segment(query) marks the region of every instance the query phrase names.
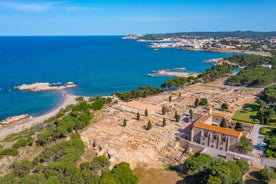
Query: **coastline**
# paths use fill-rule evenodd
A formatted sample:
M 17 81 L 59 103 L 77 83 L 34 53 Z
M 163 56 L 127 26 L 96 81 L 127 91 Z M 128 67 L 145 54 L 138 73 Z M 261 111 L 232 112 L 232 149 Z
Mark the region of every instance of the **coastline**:
M 61 103 L 57 104 L 57 106 L 50 110 L 51 111 L 46 112 L 41 115 L 35 116 L 31 116 L 29 117 L 25 120 L 17 122 L 14 122 L 10 124 L 0 127 L 0 140 L 3 139 L 8 135 L 12 133 L 17 133 L 25 129 L 32 127 L 34 124 L 42 122 L 55 115 L 58 113 L 60 109 L 64 108 L 69 105 L 74 104 L 75 104 L 78 102 L 74 99 L 78 96 L 70 94 L 63 90 L 59 90 L 58 92 L 60 93 L 63 99 Z

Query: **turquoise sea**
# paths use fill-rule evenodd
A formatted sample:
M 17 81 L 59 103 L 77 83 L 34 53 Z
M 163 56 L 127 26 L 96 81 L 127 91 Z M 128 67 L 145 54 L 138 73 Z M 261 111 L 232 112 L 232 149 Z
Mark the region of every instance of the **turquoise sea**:
M 198 51 L 187 51 L 175 49 L 161 49 L 157 51 L 148 47 L 149 43 L 121 39 L 121 36 L 66 36 L 46 37 L 0 37 L 0 120 L 15 115 L 27 113 L 33 115 L 38 115 L 46 112 L 57 106 L 63 99 L 59 93 L 55 91 L 37 92 L 17 91 L 12 88 L 25 83 L 27 84 L 37 82 L 64 82 L 72 81 L 79 86 L 73 89 L 67 89 L 68 92 L 78 95 L 108 95 L 116 91 L 125 91 L 136 88 L 143 85 L 151 85 L 159 87 L 161 83 L 169 79 L 169 77 L 151 77 L 147 75 L 154 70 L 184 67 L 191 72 L 201 72 L 214 64 L 203 62 L 207 59 L 230 56 L 230 53 L 217 53 Z

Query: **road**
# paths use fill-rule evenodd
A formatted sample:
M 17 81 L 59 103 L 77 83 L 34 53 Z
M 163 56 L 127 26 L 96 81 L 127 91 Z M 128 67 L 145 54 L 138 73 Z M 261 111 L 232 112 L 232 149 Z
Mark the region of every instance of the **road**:
M 254 148 L 253 152 L 252 152 L 254 156 L 258 156 L 258 157 L 262 155 L 263 155 L 263 150 L 262 152 L 259 148 L 258 150 L 258 144 L 260 144 L 260 143 L 265 141 L 265 136 L 260 134 L 261 133 L 259 133 L 262 126 L 263 125 L 257 124 L 255 124 L 250 135 L 248 137 L 250 140 L 251 138 Z

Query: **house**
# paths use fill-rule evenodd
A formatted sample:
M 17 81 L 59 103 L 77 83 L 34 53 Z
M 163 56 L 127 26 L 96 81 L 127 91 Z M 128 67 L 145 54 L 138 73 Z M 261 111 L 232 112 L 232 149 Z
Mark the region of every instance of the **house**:
M 239 142 L 239 140 L 242 135 L 242 133 L 233 129 L 220 127 L 220 124 L 223 118 L 225 118 L 225 115 L 220 113 L 214 112 L 213 113 L 211 108 L 209 112 L 210 113 L 203 115 L 193 123 L 193 127 L 191 131 L 190 139 L 192 139 L 189 141 L 195 142 L 199 144 L 224 151 L 235 150 L 235 149 Z
M 271 69 L 272 67 L 272 65 L 268 64 L 262 64 L 261 66 L 265 68 L 267 68 Z

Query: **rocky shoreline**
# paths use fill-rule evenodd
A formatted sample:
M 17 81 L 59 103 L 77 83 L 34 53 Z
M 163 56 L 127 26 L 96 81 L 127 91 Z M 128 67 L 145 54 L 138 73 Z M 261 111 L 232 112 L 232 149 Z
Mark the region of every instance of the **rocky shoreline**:
M 181 77 L 185 77 L 196 76 L 199 74 L 197 73 L 181 72 L 177 71 L 173 71 L 169 69 L 165 69 L 163 70 L 159 70 L 152 72 L 154 73 L 148 74 L 148 75 L 152 77 L 165 76 Z M 181 70 L 183 70 L 182 68 Z
M 15 86 L 14 89 L 21 90 L 27 90 L 33 92 L 41 91 L 52 90 L 61 90 L 63 89 L 76 87 L 77 85 L 72 82 L 67 82 L 66 84 L 62 85 L 59 83 L 47 83 L 49 82 L 44 83 L 40 82 L 35 82 L 37 83 L 29 84 L 23 84 L 19 86 Z

